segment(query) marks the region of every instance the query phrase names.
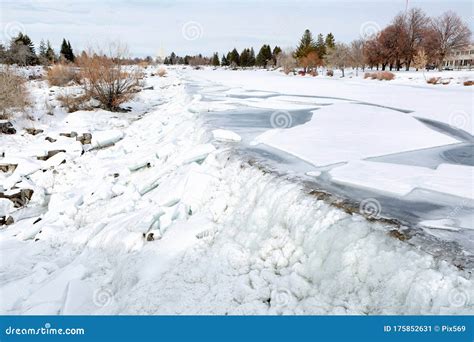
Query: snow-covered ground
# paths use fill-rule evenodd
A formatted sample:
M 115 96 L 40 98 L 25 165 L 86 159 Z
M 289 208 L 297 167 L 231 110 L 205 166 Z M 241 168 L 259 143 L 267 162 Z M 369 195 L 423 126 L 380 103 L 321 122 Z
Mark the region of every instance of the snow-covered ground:
M 41 81 L 32 81 L 36 102 L 34 128 L 45 131 L 33 136 L 18 128 L 34 125 L 26 119 L 16 120 L 17 135 L 0 136 L 0 164 L 18 165 L 14 171 L 0 172 L 0 186 L 9 191 L 34 190 L 32 197 L 24 208 L 15 208 L 8 202 L 0 201 L 0 215 L 11 215 L 15 222 L 0 229 L 0 313 L 5 314 L 419 314 L 474 314 L 474 285 L 469 264 L 457 267 L 440 253 L 433 255 L 385 221 L 367 220 L 362 214 L 347 212 L 315 197 L 301 183 L 254 166 L 252 153 L 260 148 L 259 159 L 270 161 L 288 173 L 309 172 L 308 178 L 330 177 L 330 185 L 339 182 L 403 197 L 421 185 L 426 197 L 444 201 L 430 192 L 462 199 L 463 207 L 441 222 L 457 234 L 472 230 L 465 213 L 472 203 L 472 165 L 461 158 L 455 163 L 440 162 L 440 158 L 423 158 L 424 165 L 396 162 L 377 162 L 377 158 L 459 144 L 466 144 L 473 127 L 450 124 L 450 113 L 465 113 L 472 124 L 472 90 L 460 87 L 434 88 L 361 80 L 296 77 L 262 71 L 195 70 L 176 68 L 163 78 L 148 76 L 146 82 L 155 88 L 142 91 L 133 103 L 131 113 L 112 113 L 104 111 L 65 113 L 56 107 L 55 94 Z M 84 145 L 69 133 L 91 133 L 92 141 Z M 458 250 L 466 261 L 472 254 L 468 243 Z M 52 151 L 61 151 L 47 160 L 41 160 Z M 436 121 L 427 126 L 416 118 Z M 285 162 L 292 156 L 299 160 L 292 165 Z M 439 218 L 431 214 L 434 224 L 441 224 Z M 385 212 L 375 207 L 377 215 Z

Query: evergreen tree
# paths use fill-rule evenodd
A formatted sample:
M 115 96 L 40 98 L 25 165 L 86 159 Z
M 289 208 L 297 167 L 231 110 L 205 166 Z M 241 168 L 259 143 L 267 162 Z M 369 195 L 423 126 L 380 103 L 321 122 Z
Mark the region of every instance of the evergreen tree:
M 34 46 L 30 38 L 26 35 L 20 32 L 17 37 L 15 37 L 11 40 L 9 53 L 10 55 L 10 63 L 16 63 L 20 65 L 32 65 L 37 64 L 38 60 L 35 51 Z
M 335 39 L 333 34 L 332 33 L 328 33 L 330 34 L 327 34 L 325 41 L 326 48 L 329 49 L 334 49 L 335 45 Z
M 43 39 L 40 41 L 39 50 L 39 56 L 45 58 L 46 56 L 46 45 Z
M 162 62 L 166 65 L 169 65 L 170 63 L 170 61 L 168 57 L 165 57 L 164 62 Z
M 270 61 L 272 58 L 272 54 L 271 49 L 269 45 L 264 44 L 257 55 L 256 60 L 256 64 L 257 66 L 266 67 L 269 60 Z
M 229 54 L 228 56 L 228 60 L 231 66 L 232 65 L 239 66 L 240 64 L 240 56 L 235 47 Z
M 316 51 L 316 45 L 312 36 L 312 34 L 309 29 L 306 29 L 300 41 L 300 43 L 296 50 L 295 54 L 297 58 L 300 58 L 305 57 L 311 52 Z
M 67 43 L 68 46 L 69 56 L 68 60 L 72 62 L 76 61 L 75 60 L 75 56 L 73 52 L 73 50 L 71 46 L 71 45 L 69 40 Z
M 249 56 L 249 61 L 248 66 L 252 67 L 256 65 L 256 60 L 255 53 L 253 47 L 250 49 Z
M 275 65 L 276 65 L 277 59 L 278 53 L 279 55 L 282 51 L 282 50 L 279 46 L 275 46 L 272 53 L 272 58 Z
M 241 52 L 240 57 L 240 66 L 244 67 L 248 67 L 249 66 L 250 56 L 250 50 L 246 48 Z
M 326 54 L 326 44 L 323 35 L 320 33 L 317 38 L 316 45 L 316 51 L 320 59 L 323 59 Z
M 224 66 L 229 66 L 230 64 L 228 60 L 225 55 L 222 55 L 221 61 L 221 65 Z
M 46 52 L 46 56 L 45 54 L 47 60 L 51 63 L 52 63 L 56 60 L 56 56 L 54 51 L 49 40 L 47 42 Z
M 60 52 L 60 56 L 67 61 L 72 62 L 74 62 L 75 58 L 70 42 L 65 39 L 63 39 L 61 46 Z
M 213 66 L 220 66 L 220 63 L 218 54 L 217 52 L 213 54 L 212 63 Z

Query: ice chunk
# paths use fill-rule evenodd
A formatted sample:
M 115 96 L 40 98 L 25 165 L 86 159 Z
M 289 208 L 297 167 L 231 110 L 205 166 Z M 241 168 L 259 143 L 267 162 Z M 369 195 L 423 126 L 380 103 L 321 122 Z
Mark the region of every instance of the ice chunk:
M 97 131 L 93 133 L 92 141 L 91 144 L 93 148 L 99 148 L 108 146 L 112 145 L 123 138 L 124 136 L 123 132 L 122 131 L 112 130 L 109 130 L 105 131 Z
M 4 198 L 0 198 L 0 217 L 4 217 L 8 215 L 11 211 L 13 207 L 13 203 L 9 200 Z
M 176 151 L 176 148 L 174 144 L 170 143 L 169 143 L 160 148 L 159 149 L 156 153 L 156 156 L 160 159 L 165 159 L 171 155 Z
M 198 162 L 203 160 L 211 153 L 215 151 L 215 147 L 211 144 L 202 144 L 196 146 L 192 149 L 181 156 L 181 160 L 183 164 L 185 164 L 193 162 Z
M 241 136 L 232 131 L 220 129 L 217 129 L 212 131 L 213 136 L 215 140 L 223 142 L 240 142 L 241 140 Z

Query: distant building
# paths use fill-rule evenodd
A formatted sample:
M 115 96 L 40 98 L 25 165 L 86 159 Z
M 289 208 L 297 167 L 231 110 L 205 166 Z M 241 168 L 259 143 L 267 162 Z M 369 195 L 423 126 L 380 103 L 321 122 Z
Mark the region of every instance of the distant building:
M 470 45 L 462 49 L 456 50 L 448 56 L 447 56 L 443 62 L 443 66 L 446 68 L 459 69 L 471 69 L 474 65 L 474 45 L 470 43 Z

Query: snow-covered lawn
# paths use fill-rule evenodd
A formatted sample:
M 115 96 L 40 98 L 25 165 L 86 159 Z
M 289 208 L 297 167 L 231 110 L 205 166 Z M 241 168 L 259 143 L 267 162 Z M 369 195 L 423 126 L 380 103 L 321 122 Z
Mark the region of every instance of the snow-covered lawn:
M 147 83 L 155 89 L 141 91 L 131 113 L 81 112 L 66 114 L 56 107 L 53 116 L 45 115 L 44 102 L 56 105 L 45 84 L 37 81 L 33 86 L 42 103 L 38 103 L 36 127 L 45 131 L 33 137 L 20 129 L 16 135 L 0 137 L 1 163 L 18 165 L 14 171 L 0 172 L 0 186 L 11 192 L 13 187 L 35 191 L 25 208 L 15 208 L 0 200 L 0 213 L 11 215 L 16 222 L 0 229 L 0 313 L 5 314 L 415 314 L 473 314 L 474 286 L 470 269 L 463 270 L 392 233 L 395 227 L 383 222 L 370 222 L 357 213 L 350 214 L 304 192 L 300 184 L 256 169 L 234 150 L 262 142 L 294 154 L 317 166 L 338 165 L 330 171 L 338 180 L 403 194 L 421 183 L 428 189 L 467 197 L 472 167 L 442 164 L 438 168 L 415 172 L 416 168 L 399 171 L 409 177 L 396 183 L 385 168 L 379 170 L 366 158 L 457 143 L 457 137 L 427 128 L 414 115 L 449 123 L 447 107 L 471 113 L 472 91 L 459 87 L 440 90 L 365 81 L 337 80 L 288 77 L 275 72 L 172 69 L 165 78 L 148 76 Z M 314 112 L 310 119 L 293 118 L 294 128 L 273 130 L 265 116 L 252 115 L 237 117 L 227 116 L 225 111 L 245 108 Z M 92 134 L 92 143 L 84 145 L 74 137 L 64 137 L 64 133 Z M 249 126 L 215 127 L 219 120 L 243 120 Z M 352 102 L 357 101 L 414 111 L 409 114 Z M 362 182 L 371 171 L 384 175 L 375 182 Z M 40 160 L 52 150 L 61 151 L 47 160 Z M 206 116 L 215 112 L 217 119 L 211 125 Z M 459 183 L 448 177 L 453 172 L 459 173 Z M 29 125 L 28 120 L 17 120 L 17 127 Z

